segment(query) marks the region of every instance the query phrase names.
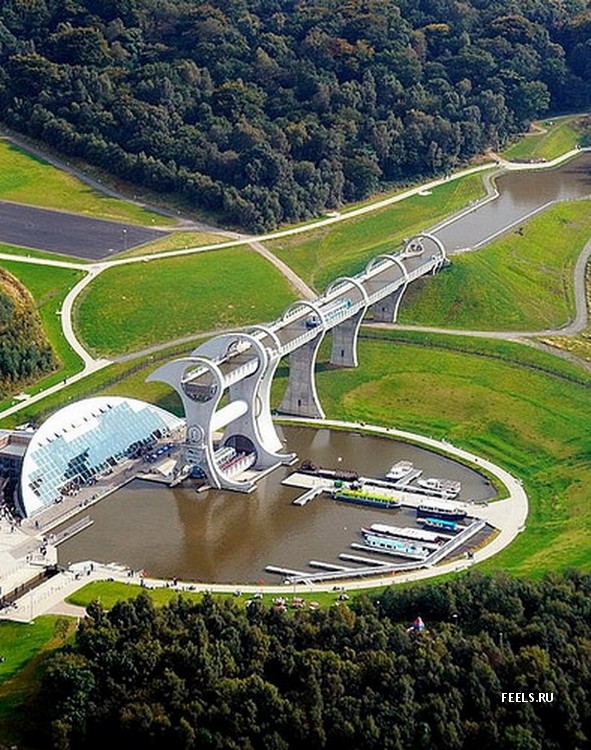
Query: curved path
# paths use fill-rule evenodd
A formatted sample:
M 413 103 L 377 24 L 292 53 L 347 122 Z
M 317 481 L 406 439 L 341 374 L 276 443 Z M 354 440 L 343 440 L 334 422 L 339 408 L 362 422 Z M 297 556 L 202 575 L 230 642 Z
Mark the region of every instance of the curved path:
M 477 455 L 456 447 L 450 443 L 391 428 L 332 420 L 284 419 L 280 421 L 319 428 L 328 427 L 346 428 L 381 436 L 416 442 L 467 462 L 476 470 L 483 468 L 498 478 L 509 492 L 509 497 L 478 508 L 478 516 L 496 527 L 500 532 L 490 543 L 475 551 L 473 559 L 456 560 L 424 569 L 393 575 L 371 577 L 349 581 L 338 581 L 338 585 L 350 590 L 364 589 L 430 578 L 452 572 L 464 570 L 495 555 L 513 541 L 518 534 L 524 530 L 528 511 L 528 499 L 521 482 L 504 469 Z M 64 598 L 93 580 L 118 580 L 139 585 L 142 581 L 151 588 L 165 587 L 170 589 L 170 581 L 157 579 L 142 579 L 137 575 L 131 576 L 119 566 L 109 566 L 95 563 L 93 571 L 89 575 L 76 577 L 71 573 L 63 573 L 51 579 L 20 599 L 16 608 L 6 615 L 7 619 L 28 621 L 41 614 L 48 612 L 73 615 L 84 615 L 84 610 L 63 602 Z M 238 585 L 239 590 L 246 594 L 262 591 L 284 595 L 288 592 L 310 593 L 334 590 L 335 580 L 321 583 L 280 585 Z M 174 590 L 207 591 L 232 594 L 237 590 L 237 584 L 197 584 L 180 582 Z
M 65 337 L 84 362 L 84 369 L 72 377 L 12 406 L 0 413 L 0 419 L 15 413 L 47 395 L 57 392 L 67 384 L 76 381 L 110 363 L 106 360 L 94 358 L 81 344 L 74 333 L 72 322 L 72 309 L 78 294 L 100 273 L 110 267 L 198 253 L 243 245 L 251 245 L 268 259 L 274 256 L 274 265 L 287 275 L 290 281 L 305 298 L 313 291 L 290 269 L 263 246 L 262 242 L 303 233 L 373 212 L 450 181 L 460 179 L 468 175 L 490 170 L 493 165 L 487 163 L 459 171 L 448 177 L 439 178 L 370 204 L 309 224 L 253 237 L 243 237 L 222 243 L 138 256 L 108 260 L 102 262 L 86 264 L 28 256 L 0 253 L 0 260 L 66 268 L 75 268 L 86 272 L 87 276 L 72 288 L 62 309 L 62 326 Z M 574 149 L 549 162 L 522 165 L 501 161 L 503 168 L 519 170 L 537 170 L 551 168 L 577 156 L 583 149 Z M 491 192 L 484 200 L 494 200 L 496 189 L 489 180 L 487 190 Z M 530 336 L 549 335 L 549 332 L 529 332 Z M 465 211 L 446 221 L 456 221 Z M 167 341 L 158 348 L 167 348 L 172 344 Z M 96 189 L 103 189 L 100 184 L 94 183 Z M 517 338 L 519 334 L 508 334 Z M 561 329 L 561 335 L 567 329 Z M 576 299 L 581 295 L 576 293 Z

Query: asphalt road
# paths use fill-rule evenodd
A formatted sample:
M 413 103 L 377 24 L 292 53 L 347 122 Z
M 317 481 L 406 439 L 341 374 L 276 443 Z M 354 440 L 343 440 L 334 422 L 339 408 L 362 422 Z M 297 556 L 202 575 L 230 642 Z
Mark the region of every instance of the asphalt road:
M 105 258 L 133 247 L 164 236 L 167 232 L 134 225 L 92 218 L 64 212 L 44 209 L 8 202 L 0 201 L 0 241 L 18 246 L 56 252 L 81 258 L 97 260 Z

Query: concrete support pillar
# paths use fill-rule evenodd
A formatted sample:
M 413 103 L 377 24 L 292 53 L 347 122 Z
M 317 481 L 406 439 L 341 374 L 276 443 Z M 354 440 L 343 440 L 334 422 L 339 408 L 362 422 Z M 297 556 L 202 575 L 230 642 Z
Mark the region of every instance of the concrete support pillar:
M 402 297 L 408 285 L 404 284 L 391 294 L 375 303 L 372 307 L 374 322 L 392 323 L 396 322 Z
M 289 375 L 287 389 L 279 408 L 279 412 L 310 418 L 324 418 L 325 415 L 319 400 L 315 383 L 315 366 L 318 350 L 325 332 L 319 331 L 320 335 L 291 352 L 289 356 Z
M 343 367 L 358 367 L 357 347 L 358 333 L 366 308 L 362 308 L 354 315 L 344 320 L 332 329 L 332 347 L 330 361 L 332 365 Z
M 230 386 L 228 390 L 229 403 L 240 400 L 246 401 L 250 407 L 246 413 L 228 425 L 224 432 L 222 444 L 226 444 L 232 436 L 246 436 L 253 444 L 257 453 L 257 460 L 254 469 L 266 469 L 281 463 L 289 463 L 295 458 L 294 454 L 286 454 L 278 453 L 282 446 L 270 418 L 270 407 L 257 396 L 261 378 L 258 374 Z M 269 414 L 269 419 L 265 419 L 267 410 Z

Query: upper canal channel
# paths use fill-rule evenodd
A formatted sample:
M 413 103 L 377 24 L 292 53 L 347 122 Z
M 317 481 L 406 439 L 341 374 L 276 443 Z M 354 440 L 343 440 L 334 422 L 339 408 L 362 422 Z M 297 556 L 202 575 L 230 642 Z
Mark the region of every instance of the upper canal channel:
M 500 196 L 483 204 L 477 204 L 473 209 L 434 232 L 450 253 L 467 248 L 478 248 L 510 228 L 516 226 L 526 220 L 537 211 L 555 202 L 587 198 L 591 197 L 591 153 L 583 152 L 577 157 L 558 168 L 538 171 L 506 172 L 494 179 Z

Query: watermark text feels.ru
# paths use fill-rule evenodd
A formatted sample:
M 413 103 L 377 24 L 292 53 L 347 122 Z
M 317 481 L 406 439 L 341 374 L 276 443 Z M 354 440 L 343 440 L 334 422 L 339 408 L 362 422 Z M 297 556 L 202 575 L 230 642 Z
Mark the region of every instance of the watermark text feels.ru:
M 502 702 L 525 703 L 552 703 L 554 700 L 554 692 L 531 692 L 527 693 L 523 692 L 504 692 L 500 694 Z

